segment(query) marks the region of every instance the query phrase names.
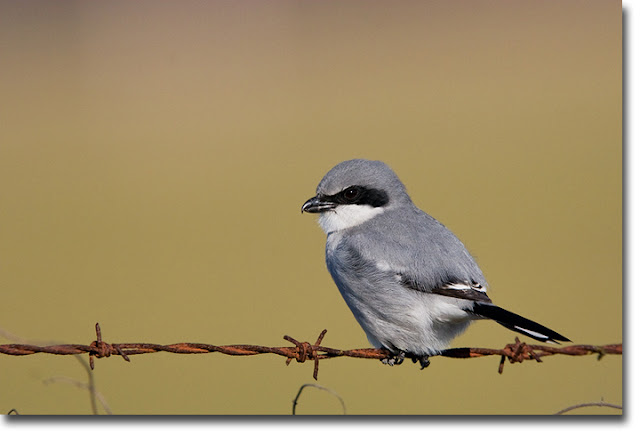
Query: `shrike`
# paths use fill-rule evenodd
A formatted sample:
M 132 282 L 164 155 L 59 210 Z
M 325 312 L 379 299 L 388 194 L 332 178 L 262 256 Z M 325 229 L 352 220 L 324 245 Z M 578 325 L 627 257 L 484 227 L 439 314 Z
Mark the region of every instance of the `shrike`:
M 326 248 L 327 267 L 341 294 L 373 346 L 389 350 L 394 356 L 382 362 L 392 365 L 401 363 L 406 355 L 420 362 L 422 369 L 429 364 L 428 358 L 445 349 L 453 338 L 463 332 L 473 320 L 492 319 L 507 328 L 540 341 L 551 343 L 570 340 L 542 325 L 494 305 L 487 294 L 487 283 L 479 267 L 459 239 L 441 223 L 415 206 L 402 183 L 393 171 L 383 162 L 357 159 L 343 162 L 331 169 L 318 184 L 316 196 L 303 203 L 302 212 L 318 213 L 320 225 L 327 235 Z

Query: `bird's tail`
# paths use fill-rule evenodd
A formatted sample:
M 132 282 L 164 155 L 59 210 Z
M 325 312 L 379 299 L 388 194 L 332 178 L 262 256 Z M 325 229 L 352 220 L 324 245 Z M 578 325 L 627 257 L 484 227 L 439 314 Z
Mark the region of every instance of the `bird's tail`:
M 570 341 L 569 339 L 558 333 L 540 324 L 525 318 L 512 312 L 506 310 L 492 304 L 476 302 L 473 307 L 472 312 L 477 315 L 494 320 L 506 328 L 543 342 L 559 344 L 559 341 Z

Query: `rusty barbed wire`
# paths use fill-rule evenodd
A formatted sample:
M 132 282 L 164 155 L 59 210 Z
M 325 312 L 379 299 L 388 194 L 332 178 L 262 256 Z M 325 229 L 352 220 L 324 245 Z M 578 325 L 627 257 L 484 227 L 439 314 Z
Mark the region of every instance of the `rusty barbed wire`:
M 215 345 L 199 343 L 180 343 L 165 345 L 146 343 L 107 343 L 103 341 L 100 326 L 95 324 L 96 340 L 89 345 L 71 344 L 41 346 L 26 344 L 0 344 L 0 354 L 15 356 L 22 356 L 43 353 L 58 355 L 75 355 L 89 353 L 90 368 L 94 370 L 94 358 L 102 358 L 118 355 L 128 362 L 133 355 L 163 352 L 182 354 L 199 354 L 216 352 L 227 355 L 242 356 L 265 354 L 274 354 L 286 357 L 287 366 L 294 359 L 300 363 L 310 360 L 314 361 L 313 377 L 317 380 L 320 360 L 338 357 L 346 357 L 370 359 L 383 359 L 393 356 L 388 350 L 370 348 L 343 350 L 322 346 L 321 343 L 327 331 L 323 330 L 314 344 L 307 342 L 300 342 L 287 335 L 283 338 L 292 343 L 294 347 L 273 347 L 257 345 Z M 521 342 L 516 336 L 514 344 L 507 344 L 503 349 L 473 348 L 454 348 L 441 351 L 440 356 L 452 358 L 471 358 L 495 355 L 501 356 L 498 372 L 502 373 L 507 359 L 512 363 L 520 363 L 528 359 L 542 362 L 541 358 L 552 355 L 582 356 L 596 354 L 600 360 L 604 355 L 622 355 L 622 344 L 614 344 L 598 346 L 590 345 L 574 345 L 562 347 L 555 347 L 540 345 L 532 345 Z

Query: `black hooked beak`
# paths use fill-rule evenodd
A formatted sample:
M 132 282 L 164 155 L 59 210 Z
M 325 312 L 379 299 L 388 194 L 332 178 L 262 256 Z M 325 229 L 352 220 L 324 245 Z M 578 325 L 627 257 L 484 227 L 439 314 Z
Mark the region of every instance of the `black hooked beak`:
M 326 199 L 320 196 L 315 197 L 311 198 L 304 203 L 301 209 L 302 213 L 306 212 L 311 213 L 321 213 L 327 211 L 332 210 L 338 205 L 334 202 Z

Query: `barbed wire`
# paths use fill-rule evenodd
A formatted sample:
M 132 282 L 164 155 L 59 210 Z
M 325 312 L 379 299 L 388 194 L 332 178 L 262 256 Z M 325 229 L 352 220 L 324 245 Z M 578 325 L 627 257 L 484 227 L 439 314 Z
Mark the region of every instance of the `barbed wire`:
M 301 364 L 309 360 L 314 361 L 313 377 L 317 380 L 319 361 L 323 359 L 342 357 L 373 359 L 382 359 L 392 357 L 392 353 L 386 350 L 372 348 L 343 350 L 322 346 L 321 343 L 327 331 L 326 329 L 321 332 L 314 344 L 307 342 L 300 342 L 287 335 L 283 337 L 295 346 L 283 347 L 273 347 L 257 345 L 215 345 L 199 343 L 180 343 L 165 345 L 146 343 L 107 343 L 103 341 L 100 325 L 95 324 L 96 340 L 89 345 L 75 344 L 49 345 L 42 346 L 27 344 L 0 344 L 0 354 L 15 356 L 22 356 L 43 353 L 58 355 L 68 355 L 89 354 L 90 367 L 94 370 L 94 358 L 102 358 L 118 355 L 128 362 L 133 355 L 163 352 L 182 354 L 198 354 L 218 352 L 226 355 L 241 356 L 264 354 L 274 354 L 286 357 L 287 366 L 294 359 Z M 622 344 L 614 344 L 597 346 L 591 345 L 574 345 L 562 347 L 555 347 L 540 345 L 532 345 L 521 342 L 516 336 L 515 343 L 506 345 L 501 349 L 475 348 L 455 348 L 444 350 L 438 355 L 451 358 L 471 358 L 495 355 L 501 356 L 498 372 L 502 373 L 507 359 L 512 363 L 520 363 L 526 360 L 534 360 L 540 363 L 542 357 L 554 355 L 581 356 L 596 354 L 600 360 L 604 355 L 622 355 Z M 415 357 L 408 354 L 407 357 Z
M 97 389 L 94 375 L 89 363 L 85 361 L 81 355 L 75 355 L 73 356 L 87 374 L 87 382 L 85 383 L 75 380 L 71 381 L 70 378 L 68 382 L 88 391 L 91 405 L 92 412 L 94 415 L 98 415 L 98 401 L 101 403 L 104 410 L 107 414 L 112 414 L 105 398 Z M 0 327 L 0 336 L 15 342 L 31 342 L 31 344 L 39 343 L 43 345 L 50 345 L 56 343 L 53 341 L 40 341 L 34 342 L 14 334 Z M 52 383 L 62 379 L 56 377 L 45 380 L 43 380 L 44 384 Z M 14 414 L 18 414 L 17 409 Z

